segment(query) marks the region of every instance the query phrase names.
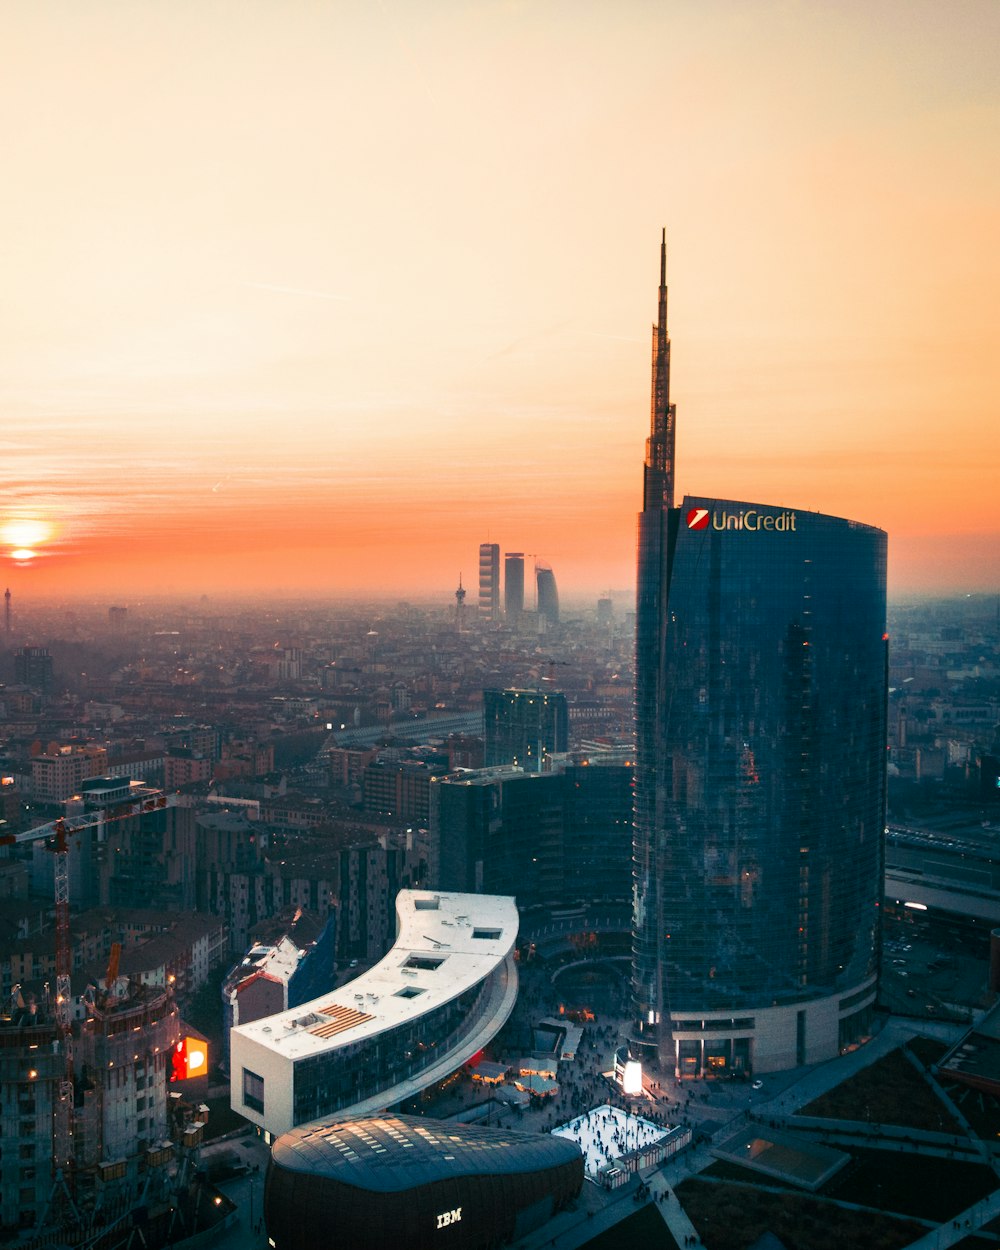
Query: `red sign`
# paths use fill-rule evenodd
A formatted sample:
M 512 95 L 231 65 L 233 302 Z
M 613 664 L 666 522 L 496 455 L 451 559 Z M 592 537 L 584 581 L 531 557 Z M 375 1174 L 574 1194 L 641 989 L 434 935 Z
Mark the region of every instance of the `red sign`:
M 172 1055 L 170 1081 L 180 1081 L 208 1074 L 208 1053 L 207 1042 L 195 1038 L 187 1037 L 177 1041 Z

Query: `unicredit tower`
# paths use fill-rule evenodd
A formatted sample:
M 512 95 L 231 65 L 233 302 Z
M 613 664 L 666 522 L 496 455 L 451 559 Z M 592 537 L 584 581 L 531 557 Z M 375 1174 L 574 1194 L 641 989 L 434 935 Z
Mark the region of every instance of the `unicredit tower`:
M 661 248 L 659 319 L 653 330 L 653 395 L 638 546 L 633 962 L 634 1053 L 684 1077 L 762 1072 L 825 1060 L 867 1034 L 876 997 L 886 760 L 886 534 L 872 526 L 787 507 L 694 496 L 673 506 L 675 409 L 670 400 L 665 242 Z

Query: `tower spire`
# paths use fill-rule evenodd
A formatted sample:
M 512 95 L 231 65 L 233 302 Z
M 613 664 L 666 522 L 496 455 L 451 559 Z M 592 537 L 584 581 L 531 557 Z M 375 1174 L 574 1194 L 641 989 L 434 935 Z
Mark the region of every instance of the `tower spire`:
M 660 278 L 658 297 L 658 319 L 652 330 L 651 428 L 647 442 L 644 481 L 644 509 L 655 508 L 670 509 L 674 502 L 675 448 L 675 407 L 670 400 L 670 342 L 667 326 L 666 238 L 664 226 L 661 237 Z
M 666 246 L 665 227 L 662 228 L 661 243 L 660 288 L 665 290 L 666 284 Z

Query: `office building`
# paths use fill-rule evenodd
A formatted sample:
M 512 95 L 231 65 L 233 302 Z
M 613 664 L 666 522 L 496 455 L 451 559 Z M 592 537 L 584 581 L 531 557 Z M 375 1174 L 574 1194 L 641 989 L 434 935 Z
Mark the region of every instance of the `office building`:
M 554 572 L 549 564 L 536 561 L 535 571 L 536 577 L 536 603 L 540 629 L 558 625 L 560 616 L 558 592 Z
M 670 401 L 664 244 L 661 250 L 660 318 L 654 329 L 652 427 L 645 461 L 644 508 L 639 521 L 633 954 L 634 1052 L 681 1076 L 772 1070 L 825 1060 L 867 1033 L 876 996 L 885 813 L 886 676 L 885 593 L 886 537 L 883 531 L 836 517 L 698 496 L 673 507 L 674 407 Z
M 460 1250 L 483 1250 L 518 1241 L 580 1195 L 584 1177 L 584 1160 L 578 1144 L 565 1138 L 412 1116 L 396 1115 L 326 1124 L 285 1134 L 275 1142 L 266 1180 L 264 1210 L 271 1245 L 277 1250 L 326 1250 L 333 1229 L 338 1243 L 356 1250 L 421 1250 L 441 1244 Z
M 529 915 L 533 924 L 569 909 L 582 916 L 619 918 L 619 932 L 627 932 L 632 890 L 632 768 L 630 764 L 563 764 L 546 773 L 527 773 L 511 767 L 460 771 L 433 779 L 431 785 L 429 870 L 432 887 L 516 896 L 523 929 Z
M 506 553 L 504 563 L 504 600 L 505 614 L 510 624 L 515 624 L 524 612 L 524 553 Z
M 479 618 L 487 621 L 496 621 L 500 614 L 500 554 L 499 543 L 484 543 L 480 545 L 479 568 Z
M 514 950 L 519 922 L 513 898 L 403 890 L 396 897 L 397 939 L 391 950 L 377 965 L 331 993 L 284 1012 L 233 1028 L 230 1032 L 232 1108 L 271 1136 L 322 1119 L 347 1119 L 384 1111 L 451 1074 L 492 1040 L 514 1010 L 518 981 Z
M 545 692 L 538 690 L 491 689 L 483 691 L 484 746 L 485 766 L 515 765 L 531 772 L 538 772 L 547 766 L 547 757 L 568 750 L 568 709 L 565 695 L 560 692 Z

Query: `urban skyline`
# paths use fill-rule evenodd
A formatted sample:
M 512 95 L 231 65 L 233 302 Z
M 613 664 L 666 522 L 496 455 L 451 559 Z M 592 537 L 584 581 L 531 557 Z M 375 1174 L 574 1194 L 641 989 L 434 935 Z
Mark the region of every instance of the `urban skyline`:
M 649 239 L 666 221 L 674 298 L 670 323 L 685 348 L 675 362 L 674 393 L 685 415 L 678 489 L 853 517 L 890 532 L 890 594 L 995 590 L 1000 508 L 991 479 L 1000 448 L 995 412 L 995 216 L 996 8 L 984 3 L 795 9 L 777 3 L 655 6 L 470 4 L 292 5 L 248 11 L 214 0 L 190 10 L 152 4 L 25 5 L 9 16 L 0 99 L 17 124 L 0 224 L 10 255 L 0 320 L 7 346 L 0 390 L 4 453 L 0 569 L 17 605 L 35 597 L 107 594 L 127 602 L 151 593 L 377 593 L 450 599 L 460 570 L 471 585 L 477 544 L 486 538 L 550 561 L 567 596 L 632 586 L 639 496 L 632 465 L 645 433 Z

